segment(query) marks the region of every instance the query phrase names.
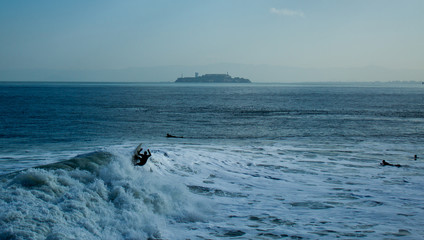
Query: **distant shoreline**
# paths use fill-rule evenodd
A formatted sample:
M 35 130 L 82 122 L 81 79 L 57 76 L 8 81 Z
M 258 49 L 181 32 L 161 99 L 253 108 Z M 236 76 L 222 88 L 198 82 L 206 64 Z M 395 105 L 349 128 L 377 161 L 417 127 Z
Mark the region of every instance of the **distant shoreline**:
M 339 82 L 325 81 L 319 82 L 262 82 L 240 83 L 225 83 L 203 82 L 181 82 L 177 84 L 175 81 L 159 81 L 155 82 L 149 81 L 125 81 L 121 82 L 117 81 L 0 81 L 0 86 L 13 85 L 29 85 L 33 84 L 40 85 L 104 85 L 172 85 L 201 86 L 201 85 L 208 86 L 217 86 L 226 85 L 243 86 L 280 85 L 293 85 L 308 86 L 306 85 L 315 86 L 320 85 L 325 86 L 329 85 L 340 86 L 385 86 L 397 86 L 397 85 L 414 87 L 419 86 L 424 86 L 423 82 L 415 81 L 392 81 L 384 82 L 380 81 L 366 82 L 352 82 L 354 81 L 346 82 Z
M 0 70 L 0 81 L 45 81 L 70 82 L 79 81 L 102 82 L 114 82 L 118 81 L 127 82 L 137 82 L 141 81 L 152 82 L 174 82 L 176 78 L 185 73 L 195 72 L 210 73 L 223 73 L 230 72 L 235 76 L 246 76 L 254 82 L 269 82 L 273 83 L 278 82 L 290 83 L 295 82 L 359 82 L 368 82 L 415 81 L 420 82 L 424 81 L 424 69 L 390 69 L 382 67 L 333 68 L 320 68 L 316 69 L 310 68 L 264 65 L 234 64 L 211 64 L 213 65 L 179 66 L 168 66 L 146 67 L 115 69 L 100 69 L 96 70 L 84 69 L 64 70 L 56 69 L 22 69 Z

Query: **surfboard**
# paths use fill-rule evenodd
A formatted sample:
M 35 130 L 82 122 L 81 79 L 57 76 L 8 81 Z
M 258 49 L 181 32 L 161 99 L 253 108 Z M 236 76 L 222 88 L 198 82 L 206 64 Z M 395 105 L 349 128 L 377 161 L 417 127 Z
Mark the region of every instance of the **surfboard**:
M 135 150 L 135 153 L 138 153 L 142 148 L 142 143 L 140 143 Z

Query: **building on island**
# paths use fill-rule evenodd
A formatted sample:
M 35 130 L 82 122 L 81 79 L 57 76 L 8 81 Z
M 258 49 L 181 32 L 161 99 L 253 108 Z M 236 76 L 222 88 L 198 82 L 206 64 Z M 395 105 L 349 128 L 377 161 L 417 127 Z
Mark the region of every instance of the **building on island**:
M 252 82 L 248 79 L 237 77 L 231 77 L 228 73 L 226 74 L 206 74 L 201 76 L 200 77 L 198 72 L 196 72 L 194 77 L 181 77 L 179 78 L 174 82 L 179 83 L 250 83 Z

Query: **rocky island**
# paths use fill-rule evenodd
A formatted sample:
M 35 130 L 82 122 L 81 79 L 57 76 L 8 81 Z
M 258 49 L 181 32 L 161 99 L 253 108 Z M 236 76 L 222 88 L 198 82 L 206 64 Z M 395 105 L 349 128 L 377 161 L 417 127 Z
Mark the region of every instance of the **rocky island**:
M 200 77 L 196 71 L 195 76 L 196 77 L 183 77 L 179 78 L 174 82 L 179 83 L 250 83 L 252 82 L 248 79 L 237 77 L 231 77 L 228 73 L 226 74 L 206 74 L 201 76 Z

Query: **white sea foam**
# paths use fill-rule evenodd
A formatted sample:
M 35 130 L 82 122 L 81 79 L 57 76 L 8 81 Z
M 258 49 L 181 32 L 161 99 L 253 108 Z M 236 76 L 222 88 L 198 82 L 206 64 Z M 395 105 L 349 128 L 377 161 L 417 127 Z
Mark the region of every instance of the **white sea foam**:
M 420 223 L 424 221 L 424 210 L 420 205 L 424 191 L 422 184 L 424 164 L 409 157 L 408 151 L 413 149 L 401 150 L 402 146 L 368 143 L 331 145 L 327 143 L 294 143 L 286 144 L 271 141 L 246 145 L 224 144 L 210 145 L 186 142 L 180 143 L 154 144 L 150 146 L 153 156 L 144 167 L 133 167 L 129 161 L 134 143 L 104 149 L 113 156 L 111 161 L 95 168 L 69 169 L 57 168 L 31 169 L 1 179 L 0 206 L 3 211 L 0 215 L 2 228 L 0 238 L 15 237 L 19 239 L 75 239 L 138 239 L 153 238 L 176 239 L 220 238 L 239 237 L 245 239 L 271 239 L 284 237 L 314 239 L 343 238 L 385 238 L 405 237 L 416 239 L 424 236 Z M 400 168 L 379 166 L 382 159 L 404 166 Z
M 158 238 L 174 238 L 175 233 L 169 225 L 173 222 L 188 222 L 201 221 L 203 217 L 203 212 L 208 209 L 206 204 L 198 202 L 183 184 L 176 181 L 169 175 L 161 175 L 145 168 L 133 167 L 129 160 L 131 155 L 115 152 L 113 159 L 110 163 L 90 171 L 78 169 L 69 170 L 61 169 L 30 169 L 2 179 L 0 191 L 0 206 L 2 210 L 0 221 L 2 228 L 0 232 L 0 239 L 14 238 L 24 239 L 144 239 L 149 237 Z
M 300 237 L 314 239 L 318 238 L 359 237 L 403 236 L 416 237 L 423 236 L 418 223 L 423 221 L 423 209 L 419 207 L 423 190 L 421 183 L 423 164 L 412 160 L 407 151 L 399 151 L 403 146 L 397 146 L 368 143 L 353 145 L 309 144 L 283 145 L 279 142 L 257 146 L 216 146 L 179 146 L 178 148 L 160 147 L 169 153 L 171 159 L 181 160 L 165 168 L 180 176 L 192 192 L 209 198 L 218 203 L 215 209 L 217 213 L 209 224 L 208 236 L 221 237 L 241 237 L 250 239 L 263 238 Z M 382 159 L 402 164 L 403 168 L 383 167 L 379 165 Z

